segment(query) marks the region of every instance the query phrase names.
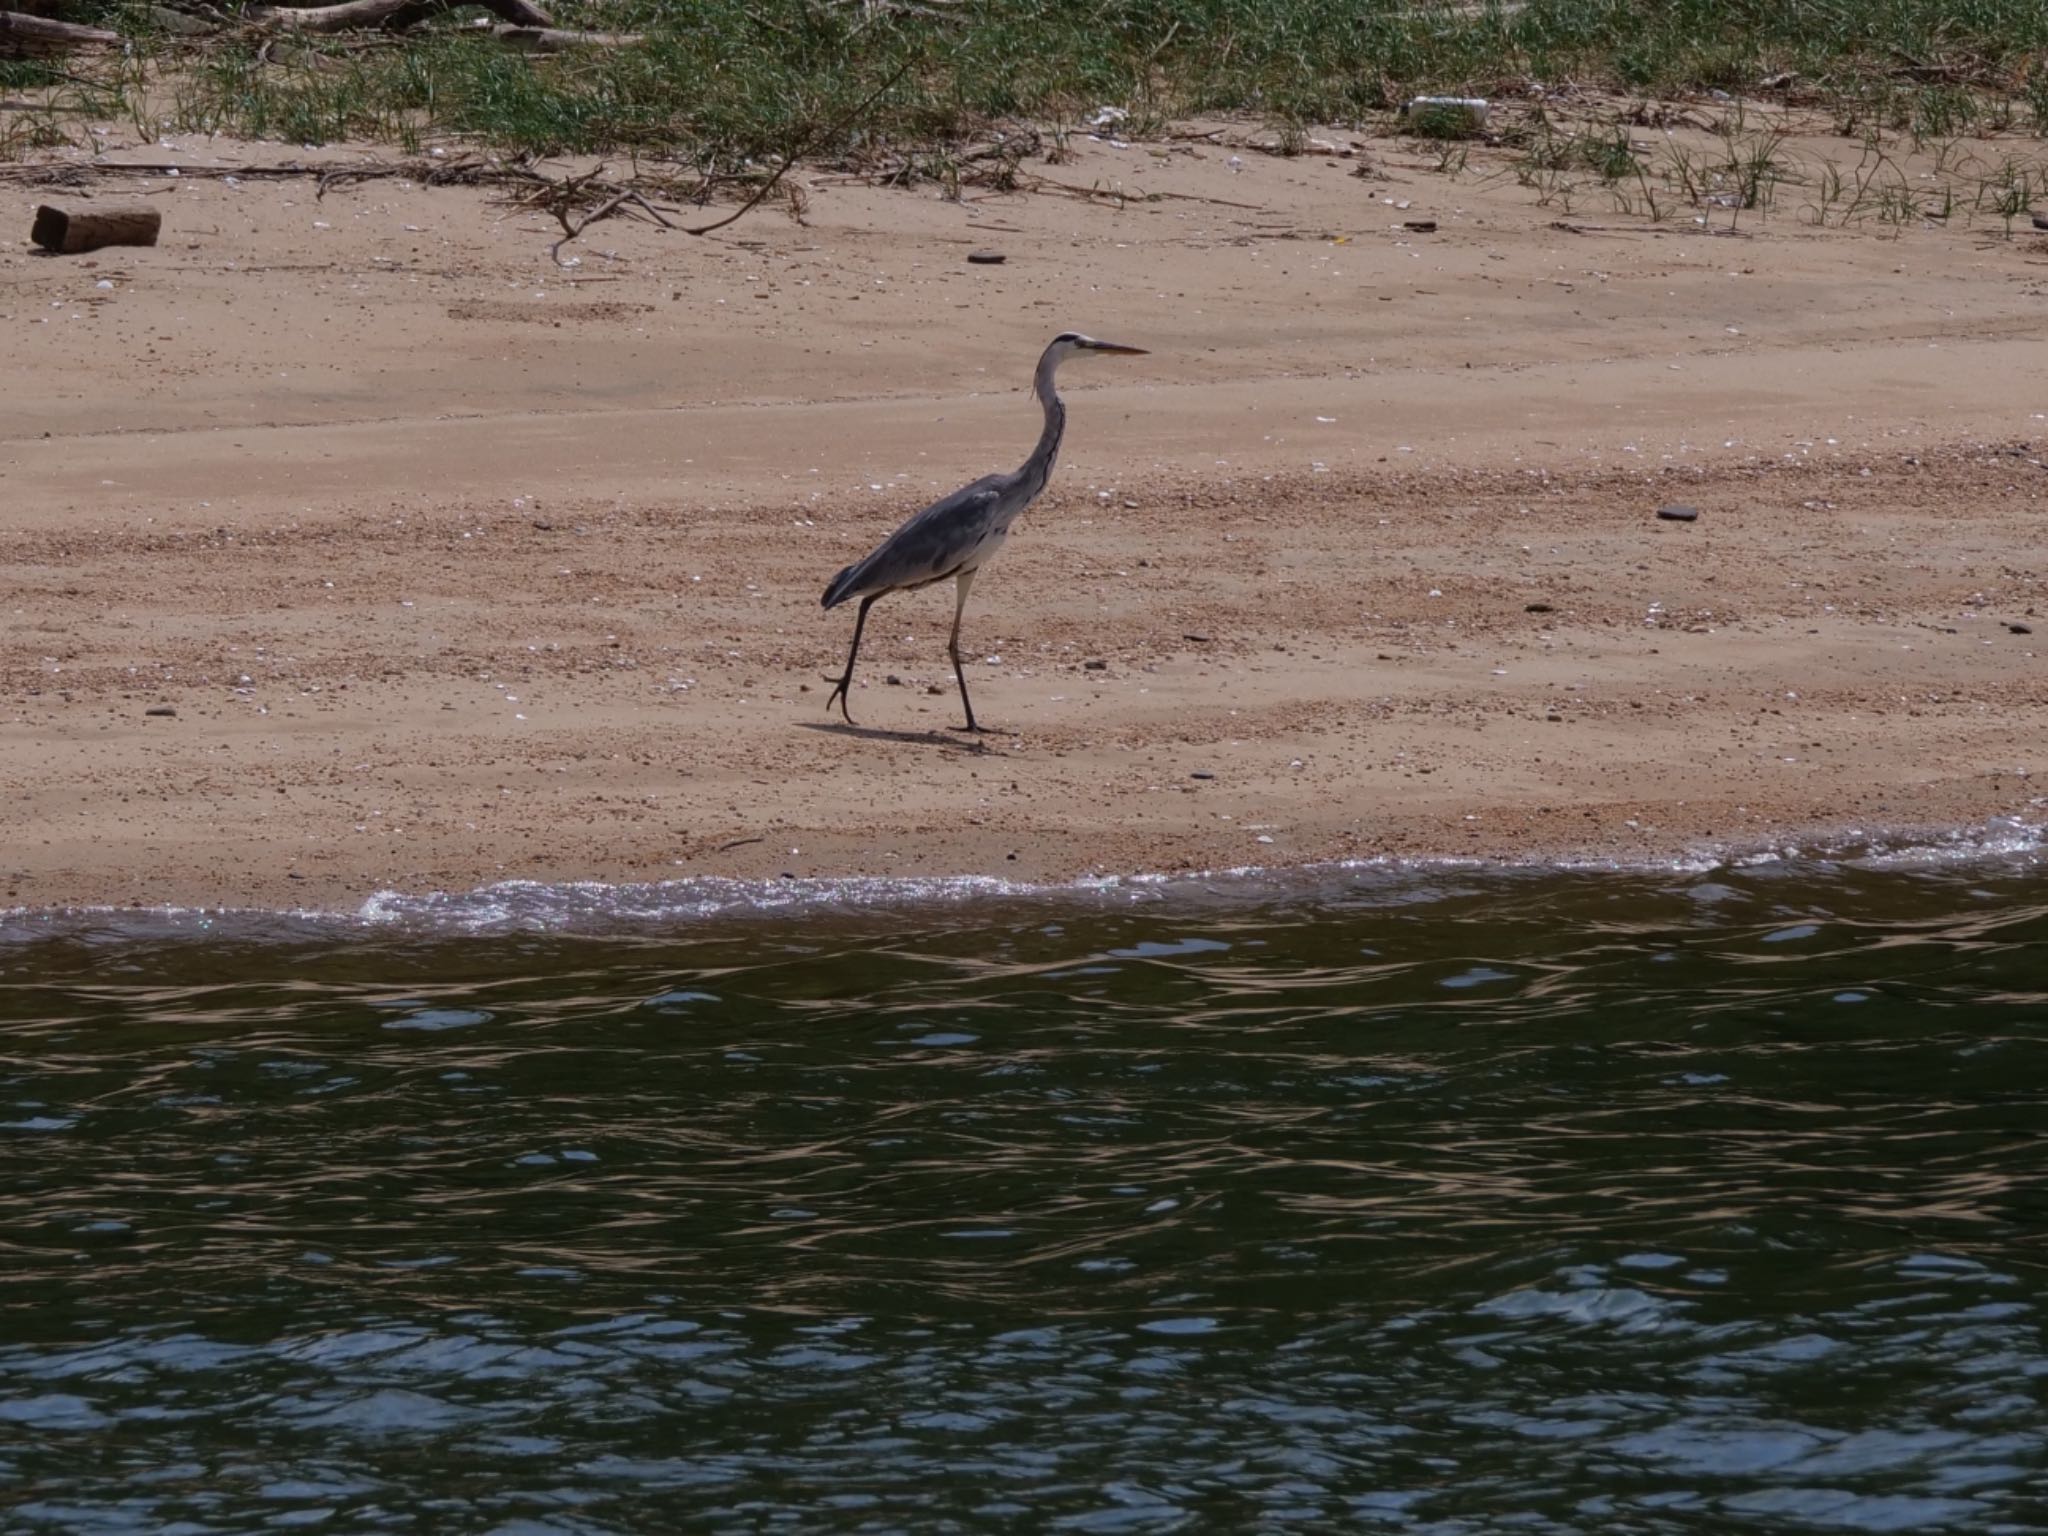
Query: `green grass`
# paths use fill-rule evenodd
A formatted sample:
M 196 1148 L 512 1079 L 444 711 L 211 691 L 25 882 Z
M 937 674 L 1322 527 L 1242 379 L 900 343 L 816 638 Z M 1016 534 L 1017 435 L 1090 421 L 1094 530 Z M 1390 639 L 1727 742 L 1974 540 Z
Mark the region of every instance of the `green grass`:
M 1538 83 L 1595 85 L 1635 92 L 1753 91 L 1762 78 L 1791 70 L 1831 103 L 1848 133 L 1870 126 L 1937 138 L 1997 119 L 2048 130 L 2048 4 L 2035 0 L 1537 0 L 1518 7 L 1389 0 L 1020 0 L 855 0 L 565 0 L 554 8 L 561 25 L 647 32 L 644 45 L 541 58 L 510 52 L 450 21 L 408 38 L 291 43 L 260 60 L 253 40 L 192 44 L 150 35 L 146 11 L 86 0 L 79 17 L 111 15 L 139 36 L 170 96 L 146 109 L 174 127 L 315 142 L 353 136 L 412 144 L 425 134 L 463 134 L 498 148 L 539 153 L 637 151 L 720 171 L 772 157 L 832 125 L 836 141 L 813 149 L 850 156 L 875 147 L 940 144 L 1007 117 L 1071 124 L 1104 103 L 1131 110 L 1133 132 L 1183 114 L 1226 111 L 1260 113 L 1281 124 L 1354 121 L 1417 93 L 1495 95 Z M 899 84 L 851 122 L 841 119 L 908 61 Z M 1630 169 L 1612 154 L 1602 173 L 1618 177 Z

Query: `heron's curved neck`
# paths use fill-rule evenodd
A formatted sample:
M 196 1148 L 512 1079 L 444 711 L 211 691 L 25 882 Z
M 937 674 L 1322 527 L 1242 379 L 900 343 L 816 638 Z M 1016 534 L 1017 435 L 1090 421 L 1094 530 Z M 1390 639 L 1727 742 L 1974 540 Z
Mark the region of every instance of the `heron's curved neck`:
M 1053 468 L 1065 426 L 1065 408 L 1055 389 L 1054 374 L 1064 354 L 1054 346 L 1042 356 L 1034 376 L 1034 392 L 1044 411 L 1044 426 L 1038 443 L 1020 471 L 1032 484 L 1034 495 L 1043 488 Z

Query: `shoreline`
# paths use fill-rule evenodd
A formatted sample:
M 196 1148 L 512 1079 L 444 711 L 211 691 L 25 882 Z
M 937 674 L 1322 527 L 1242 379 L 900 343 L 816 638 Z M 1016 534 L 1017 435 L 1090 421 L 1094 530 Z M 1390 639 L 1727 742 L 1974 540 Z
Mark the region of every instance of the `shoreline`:
M 353 910 L 186 904 L 83 904 L 50 908 L 0 907 L 0 946 L 65 936 L 81 928 L 135 927 L 123 937 L 291 939 L 322 935 L 398 933 L 435 940 L 534 933 L 595 940 L 671 929 L 680 938 L 699 925 L 768 922 L 801 916 L 806 922 L 898 919 L 938 911 L 975 916 L 1024 905 L 1037 909 L 1143 902 L 1196 913 L 1356 899 L 1362 890 L 1383 886 L 1412 901 L 1415 888 L 1447 874 L 1481 880 L 1698 879 L 1763 870 L 1797 870 L 1811 877 L 1846 867 L 1897 874 L 1986 869 L 2019 861 L 2027 868 L 2048 868 L 2048 815 L 2031 822 L 2003 818 L 1973 826 L 1810 829 L 1795 838 L 1690 850 L 1667 857 L 1416 854 L 1195 870 L 1086 874 L 1063 880 L 1015 880 L 989 875 L 779 877 L 749 880 L 720 876 L 684 876 L 645 883 L 509 880 L 462 891 L 378 891 Z

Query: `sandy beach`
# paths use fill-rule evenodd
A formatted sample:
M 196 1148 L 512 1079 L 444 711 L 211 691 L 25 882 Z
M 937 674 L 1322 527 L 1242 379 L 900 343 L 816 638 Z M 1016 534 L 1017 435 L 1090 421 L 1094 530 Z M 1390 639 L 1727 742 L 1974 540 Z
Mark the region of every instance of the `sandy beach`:
M 1510 176 L 1445 176 L 1384 140 L 1358 155 L 1263 156 L 1228 127 L 1152 146 L 1079 139 L 1061 182 L 1119 189 L 1125 201 L 887 190 L 812 176 L 804 222 L 765 209 L 703 240 L 613 219 L 550 259 L 556 225 L 470 189 L 203 176 L 300 152 L 205 138 L 110 152 L 193 170 L 93 190 L 162 208 L 161 245 L 48 259 L 24 243 L 35 205 L 78 192 L 0 185 L 0 382 L 0 901 L 31 906 L 185 903 L 352 909 L 374 890 L 462 889 L 498 880 L 1167 871 L 1393 854 L 1633 857 L 2048 814 L 2048 239 L 1975 227 L 1815 229 L 1788 191 L 1771 216 L 1661 222 L 1542 205 Z M 1046 339 L 1074 327 L 1153 353 L 1068 364 L 1069 429 L 1054 486 L 977 584 L 965 627 L 984 739 L 963 738 L 945 647 L 950 588 L 884 600 L 871 617 L 848 727 L 823 707 L 853 620 L 817 605 L 828 578 L 935 494 L 1022 458 L 1039 429 L 1028 373 Z

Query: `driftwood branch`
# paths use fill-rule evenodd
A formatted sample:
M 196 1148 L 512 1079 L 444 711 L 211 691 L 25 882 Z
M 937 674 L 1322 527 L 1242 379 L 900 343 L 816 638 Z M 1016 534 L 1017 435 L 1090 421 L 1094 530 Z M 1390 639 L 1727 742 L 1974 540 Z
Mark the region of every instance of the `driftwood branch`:
M 81 186 L 91 181 L 165 177 L 175 170 L 183 179 L 317 180 L 320 196 L 332 187 L 359 181 L 404 178 L 430 186 L 457 185 L 464 186 L 547 183 L 549 179 L 517 162 L 507 163 L 464 157 L 445 160 L 368 161 L 351 164 L 319 164 L 295 160 L 268 164 L 181 165 L 170 162 L 100 162 L 53 164 L 0 164 L 0 185 Z
M 0 11 L 0 52 L 11 46 L 35 49 L 57 49 L 90 46 L 115 46 L 124 42 L 120 34 L 108 30 L 52 20 L 10 11 Z
M 552 53 L 584 48 L 621 48 L 643 43 L 645 34 L 556 27 L 548 11 L 531 0 L 344 0 L 329 5 L 251 5 L 238 20 L 274 32 L 327 36 L 366 31 L 401 32 L 470 3 L 499 18 L 484 34 L 506 47 L 525 52 Z M 119 33 L 0 9 L 0 52 L 120 45 L 124 40 Z M 147 12 L 159 25 L 182 35 L 201 36 L 231 29 L 235 21 L 209 6 L 200 6 L 205 15 L 154 5 Z
M 594 31 L 537 26 L 501 24 L 490 29 L 490 35 L 508 47 L 524 51 L 547 53 L 586 47 L 622 47 L 636 45 L 644 40 L 644 34 Z
M 573 222 L 566 208 L 557 208 L 557 215 L 565 230 L 565 236 L 550 247 L 550 256 L 558 266 L 563 265 L 559 254 L 561 246 L 576 238 L 591 224 L 599 221 L 630 205 L 643 210 L 663 227 L 673 229 L 679 227 L 669 222 L 662 211 L 636 191 L 629 189 L 615 194 L 577 222 Z
M 393 31 L 404 30 L 434 16 L 456 8 L 463 0 L 345 0 L 341 3 L 315 6 L 252 6 L 244 15 L 253 23 L 292 30 L 324 34 L 378 28 Z M 469 0 L 516 27 L 552 29 L 552 16 L 528 0 Z

